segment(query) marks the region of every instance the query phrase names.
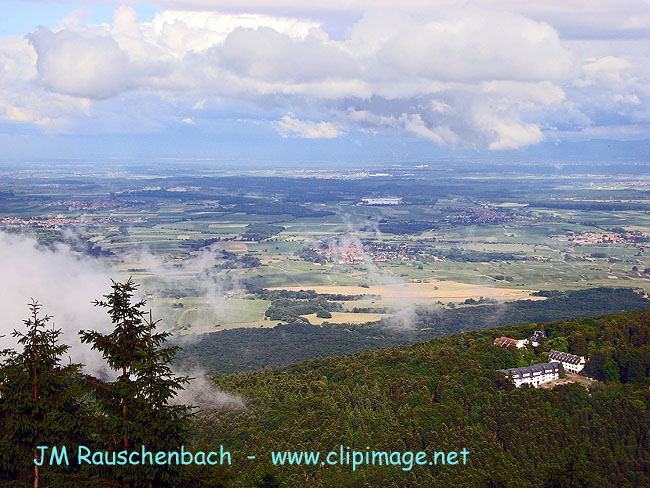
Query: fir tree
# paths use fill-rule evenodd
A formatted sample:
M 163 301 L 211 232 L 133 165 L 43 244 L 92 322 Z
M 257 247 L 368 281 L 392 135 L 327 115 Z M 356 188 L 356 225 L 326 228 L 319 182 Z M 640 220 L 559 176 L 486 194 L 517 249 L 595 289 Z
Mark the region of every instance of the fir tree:
M 50 466 L 46 463 L 40 467 L 32 460 L 40 458 L 36 446 L 66 446 L 70 450 L 84 441 L 84 405 L 80 403 L 81 365 L 72 363 L 62 365 L 61 358 L 70 347 L 58 342 L 61 330 L 47 327 L 51 316 L 39 316 L 41 306 L 35 300 L 29 306 L 32 316 L 24 321 L 26 332 L 14 330 L 12 334 L 22 348 L 21 353 L 9 348 L 1 352 L 5 360 L 0 368 L 0 408 L 2 427 L 0 437 L 0 479 L 18 480 L 26 485 L 31 484 L 36 488 L 45 484 L 49 486 L 65 486 L 68 475 L 56 466 Z
M 145 323 L 148 331 L 143 349 L 145 353 L 142 361 L 135 362 L 133 366 L 139 401 L 143 407 L 136 413 L 136 421 L 143 427 L 138 436 L 138 442 L 153 451 L 176 451 L 186 441 L 192 408 L 181 404 L 176 405 L 170 403 L 189 381 L 188 377 L 175 375 L 171 368 L 179 346 L 163 346 L 171 335 L 167 332 L 155 332 L 157 321 L 153 321 L 150 310 L 149 316 Z M 173 466 L 161 470 L 159 466 L 143 466 L 140 474 L 146 478 L 150 488 L 156 480 L 156 486 L 173 486 L 178 473 Z
M 184 405 L 173 405 L 169 403 L 190 379 L 174 375 L 171 368 L 178 347 L 163 347 L 171 334 L 156 331 L 156 322 L 149 316 L 147 321 L 144 316 L 145 300 L 134 302 L 133 298 L 137 285 L 130 279 L 124 283 L 112 282 L 112 292 L 93 304 L 107 309 L 115 328 L 109 335 L 93 331 L 80 331 L 82 342 L 91 344 L 92 348 L 101 352 L 109 367 L 120 375 L 112 382 L 95 381 L 95 394 L 103 419 L 100 438 L 105 449 L 121 450 L 126 449 L 139 449 L 144 445 L 148 451 L 178 450 L 186 438 L 191 409 Z M 117 477 L 130 486 L 173 486 L 178 474 L 174 466 L 141 466 L 136 469 L 120 467 Z

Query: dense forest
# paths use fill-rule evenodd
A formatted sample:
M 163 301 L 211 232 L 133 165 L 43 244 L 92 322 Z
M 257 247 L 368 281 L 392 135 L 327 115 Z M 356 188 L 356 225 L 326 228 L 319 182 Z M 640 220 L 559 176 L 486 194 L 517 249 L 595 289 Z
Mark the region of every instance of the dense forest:
M 479 304 L 452 309 L 440 307 L 415 309 L 410 328 L 389 319 L 365 325 L 335 324 L 312 325 L 303 320 L 297 320 L 298 314 L 316 312 L 320 309 L 334 312 L 339 308 L 334 305 L 323 307 L 324 301 L 348 300 L 352 297 L 319 295 L 312 291 L 296 292 L 284 292 L 256 289 L 256 293 L 278 305 L 268 308 L 274 320 L 287 319 L 290 323 L 262 329 L 233 329 L 199 336 L 197 341 L 185 345 L 178 355 L 178 360 L 190 367 L 200 367 L 210 372 L 229 373 L 255 370 L 267 367 L 276 368 L 313 358 L 346 354 L 418 342 L 454 333 L 494 328 L 500 325 L 521 324 L 601 315 L 623 311 L 650 308 L 650 301 L 634 290 L 628 289 L 595 288 L 586 290 L 561 292 L 545 291 L 536 293 L 547 300 L 525 300 L 496 304 Z M 288 306 L 284 312 L 280 304 Z
M 61 329 L 53 328 L 37 303 L 30 304 L 31 315 L 13 334 L 17 346 L 0 351 L 0 486 L 17 487 L 296 487 L 456 486 L 529 487 L 647 486 L 650 479 L 650 309 L 597 317 L 517 325 L 445 336 L 411 345 L 331 358 L 320 358 L 279 369 L 213 376 L 213 383 L 227 393 L 241 396 L 242 407 L 195 409 L 172 400 L 191 380 L 172 371 L 178 347 L 168 345 L 169 333 L 157 331 L 157 323 L 145 310 L 145 302 L 134 299 L 136 286 L 131 280 L 113 284 L 111 293 L 94 304 L 107 310 L 114 327 L 112 333 L 80 330 L 80 340 L 99 352 L 106 362 L 106 373 L 97 378 L 87 373 L 82 365 L 66 361 L 69 346 L 60 342 Z M 324 453 L 339 449 L 409 453 L 424 452 L 432 458 L 439 452 L 467 452 L 466 463 L 371 465 L 281 465 L 271 460 L 272 452 L 309 451 Z M 547 361 L 550 348 L 589 357 L 586 373 L 597 380 L 588 385 L 570 384 L 547 389 L 516 388 L 497 370 Z M 232 456 L 225 465 L 133 465 L 110 462 L 110 455 L 141 450 L 153 451 L 219 452 L 225 448 Z M 41 446 L 65 446 L 72 452 L 70 465 L 35 464 Z M 524 339 L 537 329 L 547 336 L 537 348 L 502 348 L 492 345 L 498 335 Z M 82 446 L 102 454 L 104 465 L 78 463 L 74 452 Z M 611 290 L 612 303 L 628 301 L 623 290 Z M 550 299 L 540 303 L 567 300 L 567 293 L 546 292 Z
M 505 327 L 493 330 L 454 335 L 418 344 L 334 358 L 321 358 L 275 371 L 270 370 L 215 377 L 221 388 L 242 394 L 249 402 L 245 410 L 198 416 L 197 423 L 213 445 L 223 444 L 242 452 L 256 454 L 258 464 L 233 467 L 229 486 L 398 487 L 409 486 L 508 487 L 634 487 L 650 485 L 650 379 L 650 310 L 586 319 Z M 409 471 L 396 466 L 362 466 L 353 471 L 351 466 L 274 466 L 268 454 L 273 451 L 298 450 L 328 452 L 341 445 L 362 450 L 411 451 L 459 451 L 465 447 L 470 453 L 466 465 L 415 466 Z M 525 364 L 530 360 L 544 360 L 549 347 L 562 347 L 572 352 L 586 352 L 595 364 L 608 363 L 615 374 L 595 372 L 603 381 L 592 384 L 589 389 L 574 383 L 549 389 L 513 388 L 496 369 Z M 522 339 L 537 329 L 544 331 L 549 340 L 535 351 L 497 348 L 491 344 L 494 337 L 504 335 Z M 634 373 L 630 375 L 630 353 L 634 353 Z

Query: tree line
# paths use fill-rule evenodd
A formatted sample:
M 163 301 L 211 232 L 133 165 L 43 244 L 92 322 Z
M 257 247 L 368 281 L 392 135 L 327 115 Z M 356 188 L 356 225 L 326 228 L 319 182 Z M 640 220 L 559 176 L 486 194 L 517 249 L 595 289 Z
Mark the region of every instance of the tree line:
M 288 324 L 271 328 L 251 329 L 247 328 L 226 330 L 202 335 L 179 351 L 178 360 L 192 367 L 200 367 L 210 372 L 231 373 L 267 368 L 278 368 L 317 357 L 334 356 L 415 343 L 450 334 L 495 328 L 502 325 L 513 325 L 602 315 L 625 311 L 650 308 L 650 301 L 632 289 L 594 288 L 574 291 L 546 291 L 538 293 L 546 300 L 521 300 L 497 304 L 484 303 L 454 309 L 444 308 L 423 308 L 415 310 L 414 327 L 410 329 L 394 328 L 389 318 L 376 323 L 364 324 L 328 324 L 317 326 L 299 320 L 300 314 L 318 312 L 319 308 L 302 308 L 295 305 L 320 304 L 322 298 L 332 301 L 343 297 L 319 294 L 309 291 L 259 290 L 258 297 L 271 300 L 281 306 L 269 308 L 268 314 L 273 313 L 271 320 L 287 320 Z M 328 307 L 319 307 L 332 313 L 337 310 Z M 370 294 L 364 298 L 375 299 Z M 288 299 L 286 305 L 281 299 Z M 355 299 L 351 296 L 342 299 Z

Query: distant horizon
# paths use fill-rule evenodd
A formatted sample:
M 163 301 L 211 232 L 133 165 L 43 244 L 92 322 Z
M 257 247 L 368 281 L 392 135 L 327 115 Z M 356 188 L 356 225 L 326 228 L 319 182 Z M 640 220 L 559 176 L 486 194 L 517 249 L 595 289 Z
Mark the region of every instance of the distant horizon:
M 369 154 L 362 154 L 357 151 L 340 152 L 337 157 L 319 158 L 319 153 L 314 154 L 309 151 L 301 152 L 292 157 L 272 158 L 277 152 L 269 151 L 269 157 L 259 154 L 248 156 L 235 152 L 230 155 L 214 156 L 207 154 L 200 155 L 192 154 L 154 154 L 148 155 L 138 154 L 106 155 L 99 151 L 89 151 L 85 154 L 56 155 L 52 154 L 34 155 L 9 155 L 5 152 L 0 158 L 0 165 L 14 162 L 37 163 L 93 162 L 98 164 L 162 162 L 205 163 L 212 162 L 216 164 L 226 163 L 250 165 L 259 165 L 259 169 L 271 169 L 288 165 L 307 165 L 305 169 L 327 165 L 338 167 L 348 167 L 358 165 L 373 167 L 385 165 L 440 164 L 460 165 L 468 163 L 478 163 L 488 165 L 515 164 L 566 165 L 597 164 L 641 164 L 650 163 L 650 139 L 640 141 L 616 141 L 604 140 L 590 141 L 595 149 L 593 153 L 584 154 L 584 142 L 566 143 L 560 145 L 544 143 L 522 150 L 493 153 L 474 151 L 464 148 L 457 150 L 439 150 L 429 153 L 421 149 L 411 156 L 407 151 L 401 154 L 389 154 L 385 156 Z
M 620 177 L 645 180 L 650 176 L 650 165 L 637 161 L 533 161 L 529 160 L 511 161 L 488 161 L 480 159 L 422 159 L 396 162 L 386 161 L 369 162 L 359 161 L 295 161 L 249 160 L 196 158 L 156 158 L 146 159 L 118 158 L 103 160 L 62 158 L 57 160 L 36 159 L 30 160 L 0 160 L 0 177 L 4 175 L 23 178 L 27 173 L 42 176 L 52 173 L 52 178 L 79 175 L 89 176 L 113 173 L 117 176 L 138 175 L 163 178 L 181 175 L 201 177 L 224 177 L 233 176 L 299 178 L 369 178 L 385 176 L 405 176 L 405 171 L 413 172 L 413 176 L 419 178 L 436 176 L 445 177 L 495 178 L 501 175 L 526 175 L 543 178 L 568 176 L 575 177 Z

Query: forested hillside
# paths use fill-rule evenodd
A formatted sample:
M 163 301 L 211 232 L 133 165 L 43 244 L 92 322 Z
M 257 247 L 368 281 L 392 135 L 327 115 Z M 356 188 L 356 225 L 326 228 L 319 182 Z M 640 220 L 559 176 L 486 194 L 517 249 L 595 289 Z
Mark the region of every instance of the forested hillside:
M 639 311 L 601 317 L 510 327 L 433 339 L 429 342 L 335 358 L 319 359 L 282 369 L 215 377 L 215 381 L 224 389 L 242 394 L 249 401 L 247 410 L 200 415 L 196 425 L 211 445 L 227 444 L 233 451 L 257 455 L 257 463 L 233 466 L 229 486 L 399 486 L 588 487 L 597 486 L 634 487 L 650 485 L 650 311 Z M 352 448 L 397 451 L 459 451 L 463 448 L 470 450 L 467 465 L 415 466 L 409 472 L 394 466 L 363 466 L 352 472 L 351 466 L 303 467 L 273 466 L 269 459 L 270 451 L 295 450 L 333 451 L 341 444 Z M 542 360 L 550 347 L 562 347 L 570 352 L 582 352 L 593 358 L 590 368 L 601 380 L 589 389 L 575 384 L 547 389 L 513 388 L 496 369 Z M 549 340 L 535 352 L 496 348 L 492 343 L 494 336 L 526 337 L 536 329 L 544 330 Z
M 218 406 L 216 389 L 199 412 L 172 400 L 188 383 L 188 378 L 174 375 L 172 368 L 177 348 L 166 345 L 169 333 L 156 331 L 156 322 L 144 312 L 145 302 L 132 300 L 136 285 L 130 281 L 112 284 L 112 292 L 94 303 L 108 311 L 115 329 L 108 335 L 90 329 L 79 332 L 82 340 L 101 353 L 114 379 L 92 377 L 64 358 L 69 346 L 59 342 L 61 331 L 48 325 L 50 317 L 41 314 L 38 303 L 31 303 L 31 315 L 13 335 L 19 344 L 0 353 L 0 485 L 11 487 L 251 487 L 414 487 L 445 486 L 541 487 L 646 486 L 650 483 L 650 309 L 599 317 L 512 326 L 447 336 L 411 345 L 331 358 L 315 359 L 278 370 L 271 369 L 212 377 L 217 387 L 244 400 L 229 408 Z M 550 348 L 589 357 L 586 373 L 599 380 L 588 387 L 572 383 L 550 389 L 514 388 L 497 369 L 547 361 Z M 351 464 L 282 465 L 272 461 L 272 453 L 381 452 L 406 456 L 421 452 L 436 464 L 415 464 L 402 456 L 399 465 L 363 464 L 353 470 Z M 159 454 L 217 452 L 228 451 L 228 462 L 210 467 L 198 462 L 144 465 L 145 450 Z M 543 330 L 547 338 L 535 350 L 494 347 L 495 336 L 526 338 L 535 330 Z M 35 465 L 41 446 L 68 446 L 71 464 L 46 463 Z M 466 463 L 452 464 L 438 460 L 436 453 L 466 452 Z M 92 464 L 74 454 L 82 448 L 93 453 Z M 119 463 L 119 455 L 129 456 L 129 462 Z M 131 453 L 143 463 L 131 463 Z

